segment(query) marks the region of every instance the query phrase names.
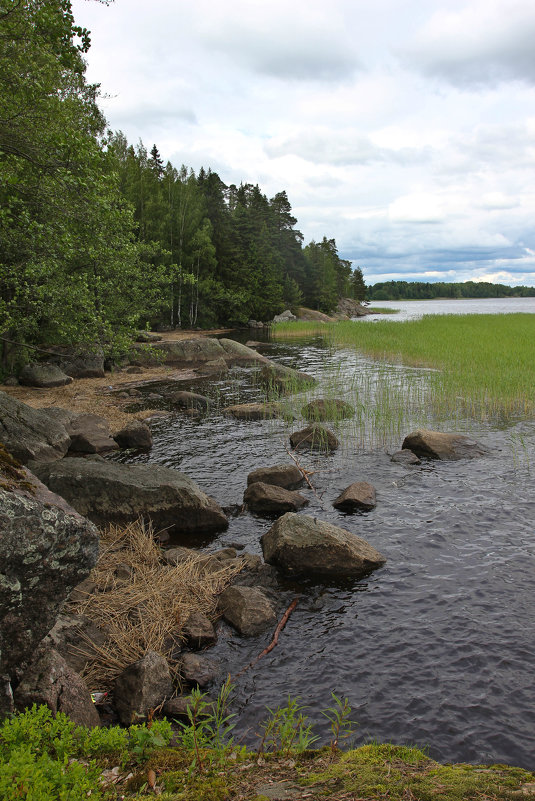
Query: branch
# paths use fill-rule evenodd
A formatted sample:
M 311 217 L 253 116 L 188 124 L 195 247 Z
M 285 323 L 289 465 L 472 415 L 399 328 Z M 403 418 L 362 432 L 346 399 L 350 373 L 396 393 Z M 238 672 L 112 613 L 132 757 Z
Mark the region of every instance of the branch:
M 271 652 L 278 643 L 278 639 L 280 634 L 298 603 L 299 598 L 295 598 L 292 602 L 279 622 L 275 630 L 272 641 L 270 643 L 257 657 L 242 669 L 234 678 L 237 678 L 250 668 L 254 666 L 261 658 Z

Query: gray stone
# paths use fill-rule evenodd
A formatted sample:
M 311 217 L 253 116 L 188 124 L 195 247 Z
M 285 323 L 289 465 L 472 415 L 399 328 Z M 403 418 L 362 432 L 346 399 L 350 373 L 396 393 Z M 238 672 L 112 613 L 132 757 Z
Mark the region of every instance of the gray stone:
M 333 432 L 318 423 L 314 423 L 299 431 L 293 432 L 290 436 L 290 441 L 292 448 L 297 449 L 297 448 L 327 452 L 335 450 L 339 447 L 339 442 Z
M 51 388 L 65 385 L 71 383 L 73 379 L 67 375 L 55 364 L 44 363 L 40 364 L 29 364 L 24 367 L 18 377 L 21 385 L 40 388 Z
M 246 404 L 240 404 L 227 407 L 222 411 L 228 414 L 239 420 L 258 421 L 258 420 L 278 418 L 281 417 L 281 410 L 279 404 L 273 403 L 248 403 Z
M 29 474 L 25 489 L 0 490 L 0 674 L 14 675 L 16 669 L 30 658 L 39 642 L 54 626 L 62 605 L 73 588 L 87 576 L 95 564 L 98 554 L 98 532 L 94 525 L 82 517 L 61 498 L 56 497 L 34 479 Z
M 114 439 L 121 448 L 130 449 L 135 449 L 141 451 L 148 451 L 152 446 L 152 435 L 149 426 L 144 422 L 137 420 L 133 420 L 114 435 Z
M 395 463 L 399 463 L 409 465 L 417 465 L 421 464 L 421 460 L 409 449 L 406 448 L 395 452 L 391 455 L 391 461 Z
M 99 525 L 109 523 L 122 524 L 142 518 L 151 520 L 155 529 L 167 529 L 174 532 L 207 533 L 225 529 L 228 525 L 227 519 L 217 502 L 200 490 L 192 480 L 179 471 L 153 464 L 142 465 L 138 464 L 130 465 L 76 458 L 69 458 L 51 465 L 41 465 L 36 468 L 40 479 L 51 489 L 64 497 L 82 514 Z
M 344 529 L 309 516 L 287 513 L 276 521 L 269 531 L 262 536 L 261 541 L 264 557 L 267 562 L 275 565 L 288 574 L 308 576 L 343 577 L 359 578 L 384 564 L 386 560 L 381 554 L 364 540 Z
M 164 704 L 163 713 L 167 718 L 188 720 L 188 709 L 192 706 L 193 700 L 191 695 L 181 695 L 170 699 Z M 200 712 L 200 717 L 207 717 L 212 716 L 216 706 L 215 702 L 208 698 L 203 699 L 208 705 L 204 712 Z
M 271 602 L 261 590 L 256 587 L 240 586 L 233 585 L 225 590 L 220 596 L 218 606 L 225 620 L 235 627 L 242 636 L 256 636 L 276 622 L 275 610 Z
M 248 487 L 244 494 L 243 500 L 251 511 L 268 514 L 281 514 L 285 512 L 297 511 L 308 504 L 308 500 L 299 493 L 285 489 L 281 487 L 261 482 L 255 482 Z
M 54 420 L 43 410 L 34 409 L 0 391 L 0 440 L 8 451 L 19 461 L 25 464 L 31 460 L 42 462 L 50 462 L 62 458 L 66 453 L 70 444 L 70 437 L 63 424 Z
M 202 612 L 194 611 L 189 614 L 184 623 L 182 630 L 182 634 L 188 647 L 194 650 L 200 650 L 211 646 L 215 644 L 217 638 L 213 624 Z
M 333 506 L 345 512 L 362 511 L 369 511 L 376 506 L 376 492 L 374 486 L 367 482 L 354 482 L 343 491 L 333 503 Z
M 163 552 L 162 556 L 162 560 L 169 565 L 177 565 L 189 560 L 199 558 L 199 552 L 193 549 L 181 546 L 171 548 Z
M 291 394 L 311 387 L 316 383 L 315 379 L 303 372 L 295 370 L 289 367 L 275 363 L 264 358 L 265 363 L 260 372 L 260 382 L 265 386 L 268 391 L 277 394 Z
M 104 645 L 107 639 L 105 633 L 94 624 L 89 617 L 82 615 L 70 615 L 60 614 L 54 626 L 43 641 L 43 645 L 52 648 L 60 653 L 73 671 L 80 674 L 83 670 L 95 647 L 100 648 Z
M 219 673 L 220 667 L 217 661 L 199 654 L 187 653 L 181 659 L 179 665 L 179 671 L 182 678 L 187 685 L 197 685 L 202 688 L 210 684 L 215 680 Z
M 353 406 L 339 399 L 333 398 L 318 398 L 311 401 L 303 407 L 302 412 L 303 416 L 308 420 L 315 421 L 337 420 L 348 418 L 354 416 L 355 410 Z
M 63 657 L 54 649 L 41 647 L 23 676 L 14 694 L 15 705 L 20 711 L 30 707 L 34 704 L 45 705 L 55 714 L 62 712 L 79 725 L 91 728 L 100 726 L 100 719 L 85 682 L 67 663 Z
M 67 430 L 71 437 L 71 443 L 69 447 L 69 453 L 103 453 L 118 449 L 119 446 L 111 436 L 107 420 L 99 415 L 91 414 L 79 414 L 67 425 Z
M 296 321 L 297 317 L 289 309 L 284 311 L 280 314 L 274 316 L 273 323 L 281 322 Z
M 260 482 L 277 486 L 287 489 L 295 489 L 304 481 L 303 474 L 296 465 L 276 465 L 271 467 L 259 468 L 248 474 L 247 479 L 248 486 L 256 482 Z
M 402 448 L 411 450 L 416 456 L 442 460 L 455 460 L 476 458 L 486 454 L 488 449 L 476 441 L 467 436 L 455 433 L 451 434 L 422 429 L 410 433 L 403 441 Z
M 105 373 L 104 367 L 105 361 L 104 354 L 101 348 L 97 348 L 95 351 L 82 354 L 72 353 L 65 353 L 58 357 L 57 362 L 59 366 L 67 375 L 78 379 L 83 378 L 100 377 L 104 377 Z
M 146 719 L 151 709 L 158 707 L 165 699 L 171 696 L 173 691 L 173 685 L 168 665 L 164 657 L 154 651 L 148 651 L 144 657 L 127 667 L 116 679 L 114 691 L 115 708 L 123 725 L 130 725 L 134 723 L 139 723 Z
M 186 391 L 176 391 L 165 395 L 166 399 L 172 402 L 172 403 L 180 408 L 189 409 L 195 409 L 206 413 L 211 407 L 211 400 L 207 397 L 197 393 Z

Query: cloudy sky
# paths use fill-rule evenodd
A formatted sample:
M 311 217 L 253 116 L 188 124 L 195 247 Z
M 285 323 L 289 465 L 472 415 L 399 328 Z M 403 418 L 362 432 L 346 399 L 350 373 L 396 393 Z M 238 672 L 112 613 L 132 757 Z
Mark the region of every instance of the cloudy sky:
M 535 285 L 535 3 L 531 0 L 342 0 L 132 0 L 117 0 L 107 7 L 91 0 L 72 0 L 75 20 L 92 31 L 92 46 L 88 56 L 88 79 L 100 83 L 105 96 L 100 103 L 113 130 L 121 129 L 134 145 L 141 138 L 148 149 L 156 142 L 162 157 L 177 166 L 212 167 L 226 183 L 256 182 L 269 197 L 285 189 L 306 240 L 335 237 L 341 256 L 362 267 L 367 284 L 383 280 L 488 280 L 501 283 Z

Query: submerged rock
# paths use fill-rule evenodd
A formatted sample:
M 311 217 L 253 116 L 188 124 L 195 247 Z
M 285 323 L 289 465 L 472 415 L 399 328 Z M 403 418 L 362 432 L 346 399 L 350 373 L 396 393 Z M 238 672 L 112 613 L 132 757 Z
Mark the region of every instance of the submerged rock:
M 165 395 L 165 398 L 180 408 L 187 409 L 195 409 L 202 412 L 207 412 L 211 407 L 212 403 L 209 398 L 200 394 L 187 391 L 175 391 Z
M 489 449 L 467 436 L 455 433 L 451 434 L 421 429 L 410 433 L 403 441 L 402 449 L 410 449 L 416 456 L 442 460 L 455 460 L 476 458 L 487 454 Z
M 265 560 L 290 574 L 308 576 L 348 577 L 359 578 L 386 563 L 385 557 L 363 539 L 342 528 L 309 516 L 286 513 L 260 538 Z
M 243 636 L 256 636 L 276 622 L 275 610 L 271 602 L 263 592 L 256 587 L 240 586 L 235 585 L 226 589 L 219 598 L 219 608 L 224 618 L 228 622 Z
M 262 368 L 260 375 L 260 381 L 268 390 L 276 394 L 291 394 L 313 386 L 316 382 L 314 378 L 305 373 L 283 365 L 277 364 L 263 357 L 262 357 L 266 363 Z
M 130 465 L 76 458 L 69 458 L 53 464 L 36 466 L 36 471 L 40 479 L 52 490 L 66 499 L 82 514 L 99 525 L 110 523 L 122 524 L 142 518 L 151 520 L 155 529 L 165 529 L 176 532 L 207 533 L 225 529 L 228 524 L 227 518 L 215 500 L 207 495 L 188 477 L 179 471 L 153 464 L 142 465 L 138 464 Z
M 297 449 L 297 448 L 322 451 L 326 452 L 336 450 L 339 446 L 339 442 L 333 432 L 317 423 L 315 423 L 299 431 L 293 432 L 290 436 L 290 441 L 292 448 Z
M 347 487 L 333 503 L 334 507 L 346 512 L 351 512 L 359 510 L 365 511 L 369 511 L 376 506 L 376 492 L 374 486 L 367 482 L 355 482 Z
M 319 398 L 313 400 L 303 407 L 302 412 L 303 416 L 308 420 L 316 421 L 335 420 L 352 417 L 355 413 L 355 409 L 349 404 L 339 399 L 333 398 Z
M 392 454 L 391 461 L 397 463 L 411 465 L 417 465 L 421 464 L 421 460 L 412 451 L 407 448 L 404 448 Z
M 222 411 L 228 414 L 239 420 L 245 420 L 254 421 L 266 419 L 271 419 L 281 417 L 281 410 L 279 404 L 273 403 L 249 403 L 245 404 L 240 404 L 227 407 Z
M 191 653 L 187 653 L 181 659 L 179 665 L 179 670 L 183 680 L 189 685 L 196 685 L 203 688 L 213 682 L 219 673 L 220 667 L 218 662 L 214 659 L 197 654 Z
M 291 511 L 297 511 L 308 504 L 308 500 L 299 493 L 282 488 L 282 487 L 260 482 L 255 482 L 248 487 L 244 494 L 243 500 L 251 511 L 269 514 L 279 514 Z
M 247 481 L 248 486 L 257 482 L 282 487 L 286 489 L 294 489 L 301 485 L 304 480 L 302 471 L 295 465 L 276 465 L 271 467 L 258 468 L 247 475 Z

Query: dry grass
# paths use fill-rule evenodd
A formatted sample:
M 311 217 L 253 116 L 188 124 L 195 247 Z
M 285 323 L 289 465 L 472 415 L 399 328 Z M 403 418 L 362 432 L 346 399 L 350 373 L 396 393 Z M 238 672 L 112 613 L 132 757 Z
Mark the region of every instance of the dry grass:
M 206 556 L 194 557 L 174 567 L 161 563 L 161 550 L 154 540 L 152 531 L 140 521 L 122 528 L 111 526 L 101 533 L 99 560 L 91 575 L 98 588 L 83 601 L 71 606 L 71 612 L 88 616 L 108 636 L 105 645 L 99 648 L 86 639 L 80 650 L 87 659 L 84 676 L 91 691 L 109 690 L 117 676 L 130 664 L 139 659 L 150 649 L 164 655 L 176 676 L 177 653 L 182 642 L 182 627 L 189 614 L 194 611 L 199 611 L 214 619 L 217 597 L 241 568 L 241 559 L 232 565 L 213 571 L 213 560 Z M 128 578 L 117 579 L 116 572 L 119 565 Z

